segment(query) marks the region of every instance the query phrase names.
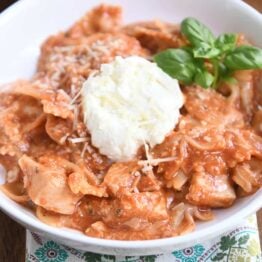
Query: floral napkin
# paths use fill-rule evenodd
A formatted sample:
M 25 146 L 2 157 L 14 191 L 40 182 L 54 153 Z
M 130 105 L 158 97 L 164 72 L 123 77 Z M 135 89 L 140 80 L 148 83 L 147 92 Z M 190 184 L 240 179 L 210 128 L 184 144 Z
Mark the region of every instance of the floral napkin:
M 164 254 L 157 254 L 149 256 L 117 256 L 102 254 L 98 254 L 79 250 L 59 244 L 51 240 L 43 238 L 33 232 L 27 231 L 26 262 L 108 262 L 174 262 L 203 262 L 208 261 L 231 262 L 262 262 L 261 251 L 260 247 L 256 216 L 253 215 L 245 219 L 245 223 L 238 227 L 229 231 L 221 236 L 212 240 L 194 245 L 185 249 L 173 251 L 172 253 Z

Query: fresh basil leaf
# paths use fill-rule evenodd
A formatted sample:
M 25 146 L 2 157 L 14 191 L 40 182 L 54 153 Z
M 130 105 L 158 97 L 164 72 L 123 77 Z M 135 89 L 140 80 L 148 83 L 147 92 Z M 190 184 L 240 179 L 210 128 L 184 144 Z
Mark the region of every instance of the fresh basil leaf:
M 230 71 L 221 61 L 218 66 L 219 72 L 219 82 L 224 82 L 230 85 L 234 85 L 237 84 L 237 80 L 233 77 L 232 76 L 232 71 Z
M 256 69 L 262 69 L 262 49 L 257 48 L 252 46 L 239 46 L 227 54 L 224 60 L 224 64 L 231 70 L 237 70 Z
M 153 57 L 153 59 L 162 70 L 174 78 L 186 84 L 188 84 L 192 83 L 196 68 L 195 64 L 194 63 L 193 57 L 189 51 L 182 49 L 168 49 L 164 51 L 159 53 Z
M 215 38 L 213 34 L 208 27 L 207 27 L 203 24 L 197 20 L 193 18 L 187 18 L 182 21 L 181 26 L 181 31 L 187 38 L 192 45 L 198 47 L 203 43 L 210 44 L 208 45 L 212 46 L 215 40 Z
M 220 50 L 216 48 L 205 44 L 206 45 L 202 45 L 193 49 L 193 54 L 195 58 L 213 58 L 219 55 L 220 54 Z
M 194 82 L 199 85 L 205 88 L 209 88 L 213 83 L 214 79 L 214 76 L 206 70 L 204 69 L 198 69 L 194 79 Z
M 230 85 L 236 85 L 238 83 L 236 78 L 229 76 L 225 76 L 221 78 L 221 82 L 222 81 Z
M 222 34 L 217 38 L 215 42 L 215 46 L 223 52 L 234 49 L 236 45 L 237 39 L 237 38 L 236 34 Z
M 223 76 L 228 75 L 229 71 L 229 69 L 223 64 L 225 63 L 219 62 L 218 66 L 219 72 L 220 75 Z
M 180 49 L 184 50 L 188 53 L 192 55 L 190 56 L 193 56 L 192 47 L 190 46 L 183 46 L 178 49 Z

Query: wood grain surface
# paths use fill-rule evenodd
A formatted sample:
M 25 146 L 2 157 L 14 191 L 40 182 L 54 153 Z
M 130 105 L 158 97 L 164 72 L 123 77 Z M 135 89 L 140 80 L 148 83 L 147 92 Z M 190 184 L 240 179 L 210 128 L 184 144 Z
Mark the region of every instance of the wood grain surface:
M 20 262 L 25 261 L 25 229 L 21 226 L 12 220 L 2 212 L 0 210 L 0 262 Z M 247 0 L 246 2 L 248 3 L 261 12 L 262 12 L 262 0 Z M 259 228 L 260 238 L 262 244 L 262 208 L 257 214 Z M 15 1 L 5 0 L 0 0 L 0 12 Z

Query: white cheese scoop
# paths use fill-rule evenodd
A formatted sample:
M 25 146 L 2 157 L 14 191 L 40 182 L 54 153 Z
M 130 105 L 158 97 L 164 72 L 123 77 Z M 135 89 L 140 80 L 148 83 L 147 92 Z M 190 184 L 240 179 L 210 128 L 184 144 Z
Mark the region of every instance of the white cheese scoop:
M 162 142 L 167 134 L 174 129 L 178 121 L 180 114 L 179 110 L 182 106 L 184 102 L 184 98 L 179 86 L 178 81 L 172 78 L 164 72 L 155 64 L 143 58 L 135 56 L 125 58 L 116 57 L 114 61 L 108 64 L 103 64 L 100 71 L 97 75 L 89 77 L 83 85 L 82 94 L 82 103 L 84 115 L 84 121 L 91 135 L 92 144 L 99 149 L 101 153 L 107 156 L 114 161 L 123 161 L 132 160 L 135 156 L 139 147 L 147 142 L 152 147 Z

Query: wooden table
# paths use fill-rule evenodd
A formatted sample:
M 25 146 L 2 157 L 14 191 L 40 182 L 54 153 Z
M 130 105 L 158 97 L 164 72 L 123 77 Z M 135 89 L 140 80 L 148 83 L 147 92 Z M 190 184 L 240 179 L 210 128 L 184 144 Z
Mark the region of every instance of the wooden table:
M 0 262 L 19 262 L 25 261 L 25 229 L 21 226 L 12 220 L 10 218 L 0 211 Z M 261 12 L 262 12 L 262 0 L 245 0 L 250 4 Z M 261 208 L 257 214 L 259 229 L 261 244 L 262 242 L 262 210 Z M 0 0 L 0 11 L 2 10 L 13 2 L 16 2 L 13 0 Z

